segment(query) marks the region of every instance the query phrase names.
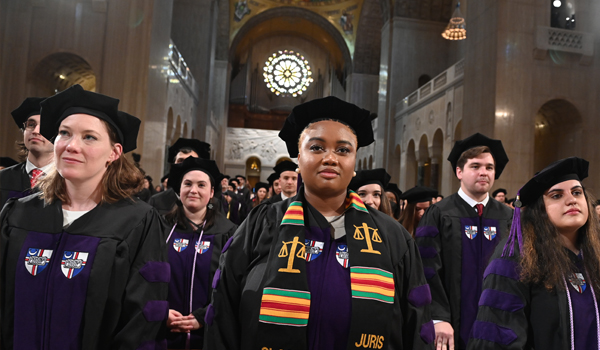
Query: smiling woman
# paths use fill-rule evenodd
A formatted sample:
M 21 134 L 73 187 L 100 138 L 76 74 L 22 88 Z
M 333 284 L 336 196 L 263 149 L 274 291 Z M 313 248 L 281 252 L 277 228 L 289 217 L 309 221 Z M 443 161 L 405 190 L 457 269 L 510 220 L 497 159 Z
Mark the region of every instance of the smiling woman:
M 275 203 L 267 203 L 254 209 L 225 247 L 220 266 L 213 282 L 213 301 L 206 314 L 207 334 L 207 349 L 328 349 L 337 350 L 371 346 L 383 349 L 417 349 L 432 348 L 434 333 L 429 311 L 430 295 L 417 249 L 410 235 L 393 218 L 365 205 L 359 196 L 347 188 L 354 174 L 357 149 L 373 142 L 370 112 L 332 97 L 307 102 L 294 108 L 279 135 L 286 143 L 290 157 L 298 157 L 298 170 L 305 183 L 294 197 Z
M 41 182 L 41 193 L 8 202 L 1 214 L 0 254 L 2 258 L 0 292 L 3 297 L 0 312 L 3 322 L 1 347 L 18 342 L 20 348 L 40 348 L 41 343 L 50 348 L 89 349 L 137 348 L 143 344 L 155 344 L 168 310 L 166 299 L 169 270 L 163 236 L 165 230 L 156 211 L 148 205 L 131 197 L 141 186 L 142 174 L 121 154 L 135 149 L 140 120 L 117 109 L 119 101 L 110 97 L 86 91 L 76 85 L 42 102 L 40 135 L 54 142 L 55 167 Z M 61 322 L 64 311 L 68 310 L 69 322 Z

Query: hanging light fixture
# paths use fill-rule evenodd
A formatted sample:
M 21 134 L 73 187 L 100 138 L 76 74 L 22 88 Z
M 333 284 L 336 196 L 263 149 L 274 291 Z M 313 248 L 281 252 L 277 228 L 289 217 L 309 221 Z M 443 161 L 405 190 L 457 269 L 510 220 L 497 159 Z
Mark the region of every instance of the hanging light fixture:
M 466 23 L 464 18 L 460 11 L 460 1 L 458 1 L 456 8 L 447 26 L 442 34 L 443 38 L 450 40 L 462 40 L 466 39 Z

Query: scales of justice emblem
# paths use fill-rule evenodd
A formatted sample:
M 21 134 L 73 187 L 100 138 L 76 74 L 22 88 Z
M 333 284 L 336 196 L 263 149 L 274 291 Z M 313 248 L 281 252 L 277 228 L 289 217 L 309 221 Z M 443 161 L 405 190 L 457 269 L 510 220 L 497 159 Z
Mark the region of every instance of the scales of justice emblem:
M 282 241 L 283 245 L 279 252 L 278 257 L 283 258 L 288 258 L 287 267 L 285 268 L 281 268 L 278 270 L 279 272 L 294 273 L 300 273 L 300 270 L 293 268 L 294 257 L 301 259 L 306 259 L 306 243 L 299 241 L 299 237 L 295 236 L 293 240 L 288 242 Z
M 382 243 L 382 239 L 378 233 L 378 229 L 375 229 L 368 227 L 367 223 L 364 223 L 360 226 L 352 225 L 356 228 L 353 237 L 353 238 L 359 241 L 365 240 L 367 244 L 367 249 L 361 249 L 361 252 L 381 255 L 380 251 L 373 249 L 372 242 Z M 362 232 L 360 231 L 362 227 Z M 370 234 L 372 230 L 372 235 Z

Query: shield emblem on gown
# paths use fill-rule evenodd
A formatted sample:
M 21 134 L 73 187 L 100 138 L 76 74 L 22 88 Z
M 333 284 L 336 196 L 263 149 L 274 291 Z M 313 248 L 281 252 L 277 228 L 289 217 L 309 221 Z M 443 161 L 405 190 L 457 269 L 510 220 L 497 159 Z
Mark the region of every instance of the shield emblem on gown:
M 306 261 L 309 262 L 314 260 L 319 257 L 322 252 L 324 244 L 324 242 L 315 241 L 311 240 L 305 239 L 306 253 Z
M 175 251 L 180 252 L 184 251 L 187 247 L 189 244 L 189 240 L 180 238 L 179 239 L 175 238 L 173 242 L 173 247 Z
M 464 231 L 467 237 L 472 240 L 473 239 L 477 236 L 477 226 L 464 226 Z
M 35 276 L 42 272 L 49 264 L 50 260 L 53 250 L 42 249 L 34 248 L 29 248 L 26 255 L 25 260 L 25 266 L 31 275 Z
M 586 290 L 586 282 L 582 274 L 580 273 L 576 273 L 570 275 L 569 280 L 570 284 L 572 285 L 577 292 L 582 293 Z
M 342 267 L 347 268 L 348 268 L 349 264 L 349 255 L 348 246 L 344 244 L 340 244 L 337 246 L 336 253 L 336 258 Z
M 87 261 L 89 253 L 85 252 L 65 251 L 62 260 L 61 265 L 61 269 L 64 275 L 69 279 L 71 279 L 81 272 L 85 268 Z
M 207 252 L 209 250 L 211 243 L 210 241 L 200 241 L 196 243 L 196 250 L 199 254 L 203 254 Z
M 490 241 L 494 239 L 496 236 L 496 227 L 484 227 L 484 235 L 486 239 Z

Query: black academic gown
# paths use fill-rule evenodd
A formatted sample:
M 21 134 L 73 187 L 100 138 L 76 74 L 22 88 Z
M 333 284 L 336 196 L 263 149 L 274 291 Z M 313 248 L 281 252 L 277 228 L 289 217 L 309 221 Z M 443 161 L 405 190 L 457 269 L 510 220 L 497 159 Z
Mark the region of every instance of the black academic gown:
M 163 191 L 154 195 L 148 200 L 148 204 L 157 209 L 160 215 L 164 215 L 170 212 L 176 204 L 178 198 L 176 192 L 171 188 L 169 188 L 165 191 Z
M 340 308 L 339 300 L 350 303 L 350 270 L 353 266 L 352 251 L 345 253 L 339 249 L 345 247 L 330 236 L 330 224 L 308 204 L 305 213 L 309 210 L 318 226 L 306 231 L 307 270 L 311 264 L 321 263 L 326 265 L 312 272 L 318 275 L 319 282 L 314 280 L 315 275 L 308 277 L 309 285 L 325 289 L 321 292 L 311 289 L 311 315 L 308 321 L 308 339 L 290 337 L 290 333 L 301 332 L 303 328 L 282 324 L 260 323 L 262 308 L 269 308 L 261 300 L 266 294 L 266 286 L 275 278 L 282 278 L 280 274 L 273 275 L 274 270 L 269 270 L 275 259 L 277 264 L 290 258 L 282 256 L 283 225 L 284 214 L 288 218 L 290 203 L 299 198 L 299 195 L 277 203 L 264 203 L 253 209 L 228 243 L 221 258 L 220 270 L 215 276 L 212 302 L 207 313 L 206 349 L 280 349 L 269 344 L 286 342 L 285 349 L 318 349 L 305 344 L 312 341 L 324 343 L 333 335 L 327 331 L 349 332 L 347 326 L 352 322 L 350 305 Z M 383 254 L 391 257 L 395 294 L 391 304 L 383 304 L 385 312 L 374 316 L 368 307 L 358 322 L 378 324 L 371 333 L 349 334 L 342 344 L 343 349 L 367 348 L 378 349 L 433 349 L 434 332 L 429 310 L 430 296 L 428 286 L 423 275 L 421 261 L 415 244 L 409 233 L 391 217 L 369 207 L 364 209 L 371 218 L 382 238 L 374 248 L 388 250 Z M 315 255 L 322 255 L 311 262 L 315 257 L 309 257 L 313 251 L 308 235 L 324 233 L 327 241 Z M 347 289 L 343 289 L 331 270 L 346 271 Z M 354 227 L 346 220 L 345 225 L 346 235 L 342 238 L 350 240 L 357 235 Z M 332 247 L 333 255 L 324 256 L 327 246 L 338 242 L 337 251 Z M 378 301 L 366 301 L 371 308 L 382 307 Z M 375 335 L 386 330 L 391 330 L 386 338 Z M 323 305 L 326 309 L 313 310 L 313 305 Z M 298 250 L 288 252 L 290 256 L 298 257 Z M 321 300 L 328 295 L 332 303 Z M 359 255 L 367 249 L 354 252 Z M 327 278 L 330 273 L 334 275 L 333 279 Z
M 267 199 L 266 202 L 270 203 L 274 203 L 281 202 L 283 200 L 281 194 L 282 193 L 275 195 Z
M 2 211 L 0 238 L 0 346 L 3 350 L 26 349 L 130 349 L 167 347 L 164 340 L 168 307 L 167 296 L 170 273 L 165 244 L 165 226 L 155 210 L 142 201 L 125 199 L 113 204 L 100 204 L 63 229 L 63 216 L 60 200 L 48 205 L 36 194 L 17 200 L 11 199 Z
M 26 171 L 26 162 L 25 162 L 0 170 L 0 210 L 10 198 L 21 198 L 30 194 L 31 185 L 30 184 L 30 178 Z
M 451 323 L 454 330 L 456 349 L 465 349 L 469 338 L 470 329 L 477 315 L 477 305 L 482 289 L 483 273 L 499 241 L 508 235 L 512 218 L 512 209 L 491 198 L 484 209 L 482 218 L 479 218 L 477 212 L 456 193 L 428 208 L 417 228 L 415 238 L 423 260 L 425 275 L 431 288 L 432 298 L 432 319 Z
M 202 327 L 190 333 L 190 349 L 201 349 L 203 345 L 205 325 L 204 319 L 212 291 L 212 281 L 215 273 L 218 268 L 222 249 L 227 241 L 233 234 L 238 227 L 228 220 L 220 213 L 216 213 L 214 224 L 206 230 L 193 231 L 191 226 L 188 222 L 185 229 L 182 225 L 177 225 L 168 239 L 167 248 L 171 270 L 171 280 L 169 284 L 169 308 L 177 310 L 184 315 L 193 314 Z M 188 334 L 167 332 L 168 349 L 185 349 Z M 194 269 L 194 254 L 196 263 Z
M 540 284 L 525 283 L 520 280 L 520 258 L 518 250 L 514 256 L 501 257 L 505 241 L 498 246 L 493 258 L 485 272 L 483 291 L 479 304 L 479 310 L 468 346 L 468 350 L 490 350 L 495 349 L 518 350 L 526 349 L 563 350 L 571 350 L 571 341 L 575 340 L 575 349 L 597 349 L 597 332 L 592 292 L 588 282 L 581 294 L 566 280 L 567 287 L 563 286 L 550 291 Z M 573 328 L 574 334 L 571 334 L 571 318 L 566 288 L 568 289 L 574 314 L 572 318 L 575 323 Z M 570 251 L 568 253 L 575 266 L 580 265 L 581 260 Z M 586 271 L 581 271 L 587 280 Z M 589 341 L 585 345 L 581 342 Z

